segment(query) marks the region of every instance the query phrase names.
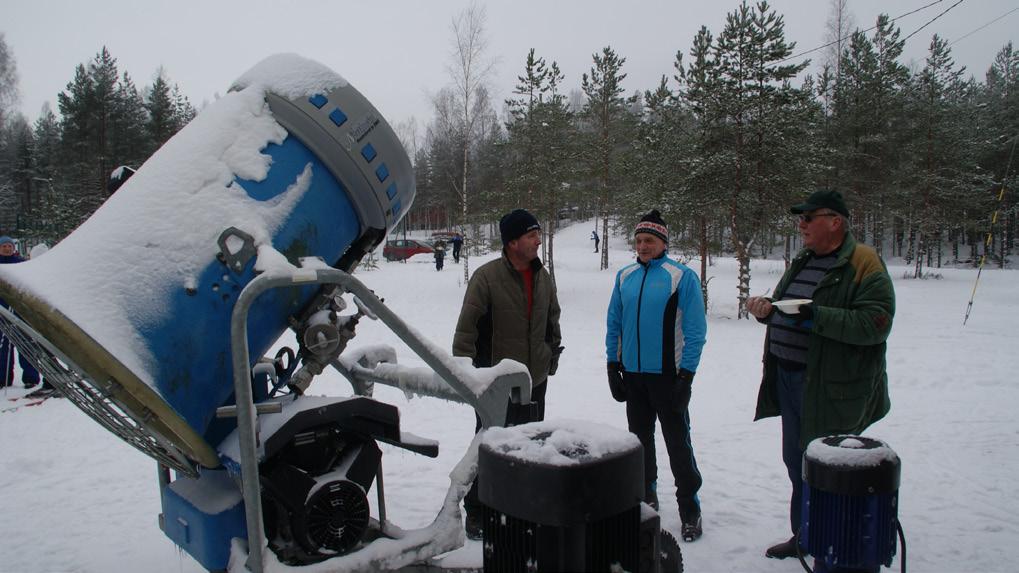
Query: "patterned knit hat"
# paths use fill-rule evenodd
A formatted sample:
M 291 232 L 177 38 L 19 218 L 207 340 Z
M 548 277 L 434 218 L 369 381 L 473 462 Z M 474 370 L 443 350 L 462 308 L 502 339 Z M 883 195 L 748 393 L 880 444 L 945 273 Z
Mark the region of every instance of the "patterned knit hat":
M 658 210 L 653 210 L 643 216 L 635 228 L 634 235 L 641 233 L 647 233 L 655 236 L 661 239 L 668 244 L 668 229 Z

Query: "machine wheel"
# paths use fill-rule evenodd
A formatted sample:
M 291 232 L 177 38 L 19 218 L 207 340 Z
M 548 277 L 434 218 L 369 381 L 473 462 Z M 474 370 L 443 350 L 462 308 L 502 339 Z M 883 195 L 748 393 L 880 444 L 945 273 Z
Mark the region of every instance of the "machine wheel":
M 660 573 L 683 573 L 684 568 L 683 564 L 683 560 L 680 547 L 675 537 L 670 532 L 663 530 L 660 531 Z

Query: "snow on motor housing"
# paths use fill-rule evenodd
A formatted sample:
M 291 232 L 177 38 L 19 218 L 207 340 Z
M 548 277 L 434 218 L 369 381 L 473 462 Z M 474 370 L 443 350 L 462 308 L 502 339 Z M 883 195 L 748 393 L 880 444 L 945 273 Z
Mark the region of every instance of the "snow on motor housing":
M 410 161 L 395 134 L 376 109 L 343 78 L 318 63 L 290 54 L 268 57 L 240 77 L 226 95 L 210 105 L 159 150 L 92 217 L 40 259 L 0 269 L 0 294 L 21 320 L 5 314 L 0 325 L 17 340 L 35 348 L 26 352 L 46 376 L 88 414 L 132 445 L 184 475 L 198 477 L 200 468 L 220 467 L 219 443 L 237 426 L 234 419 L 216 419 L 216 409 L 234 403 L 230 343 L 230 317 L 239 293 L 258 273 L 288 271 L 316 259 L 347 272 L 387 234 L 412 205 L 415 189 Z M 286 330 L 289 320 L 311 310 L 322 290 L 317 285 L 267 291 L 251 308 L 247 334 L 252 366 Z M 265 398 L 266 388 L 255 388 L 255 399 Z

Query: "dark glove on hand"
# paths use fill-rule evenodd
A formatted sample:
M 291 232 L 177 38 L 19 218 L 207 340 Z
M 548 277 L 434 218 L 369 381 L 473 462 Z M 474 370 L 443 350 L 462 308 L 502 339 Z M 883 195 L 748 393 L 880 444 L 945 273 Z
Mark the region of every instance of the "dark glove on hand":
M 553 350 L 553 354 L 550 361 L 550 365 L 548 375 L 551 376 L 555 374 L 558 368 L 560 356 L 565 347 L 561 346 Z
M 799 307 L 799 311 L 797 315 L 793 315 L 797 326 L 801 325 L 806 322 L 811 322 L 814 316 L 814 312 L 812 304 L 806 304 Z
M 689 404 L 692 388 L 692 383 L 695 373 L 691 371 L 681 368 L 675 377 L 675 400 L 685 409 Z
M 626 387 L 623 380 L 622 373 L 622 365 L 618 362 L 609 362 L 607 365 L 607 372 L 609 385 L 612 396 L 617 402 L 625 402 L 627 399 L 627 394 Z

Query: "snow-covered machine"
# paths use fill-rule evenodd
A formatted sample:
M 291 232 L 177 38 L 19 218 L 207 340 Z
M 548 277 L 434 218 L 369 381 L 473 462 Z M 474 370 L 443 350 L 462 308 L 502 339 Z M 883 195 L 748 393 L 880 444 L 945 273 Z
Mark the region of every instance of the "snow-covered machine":
M 682 573 L 682 553 L 673 535 L 661 531 L 659 514 L 643 501 L 643 448 L 635 435 L 624 430 L 585 421 L 544 421 L 507 428 L 492 428 L 482 437 L 478 459 L 479 497 L 483 504 L 484 566 L 485 573 L 596 571 L 628 571 L 636 573 Z
M 346 570 L 392 569 L 457 547 L 462 540 L 458 505 L 473 475 L 453 484 L 437 520 L 423 531 L 390 527 L 386 521 L 379 441 L 434 457 L 439 445 L 401 430 L 398 409 L 367 397 L 374 382 L 421 386 L 409 390 L 472 404 L 486 426 L 504 424 L 507 403 L 528 404 L 531 384 L 523 365 L 507 364 L 482 373 L 423 340 L 348 272 L 380 243 L 412 203 L 415 190 L 411 164 L 397 136 L 371 103 L 341 77 L 317 63 L 292 55 L 278 55 L 259 63 L 150 158 L 90 219 L 38 261 L 0 267 L 0 296 L 12 309 L 0 309 L 0 327 L 63 395 L 103 426 L 160 463 L 163 532 L 210 570 L 226 570 L 232 555 L 245 554 L 248 569 L 261 572 L 266 545 L 283 563 L 302 564 L 347 557 Z M 382 321 L 428 365 L 426 373 L 400 371 L 391 348 L 341 355 L 363 317 Z M 352 381 L 355 397 L 303 397 L 311 379 L 332 366 Z M 273 358 L 264 356 L 288 328 L 296 332 L 298 350 L 282 349 Z M 370 517 L 367 493 L 375 485 L 379 517 Z M 362 551 L 383 536 L 390 539 L 385 551 Z M 248 542 L 232 549 L 232 538 Z

